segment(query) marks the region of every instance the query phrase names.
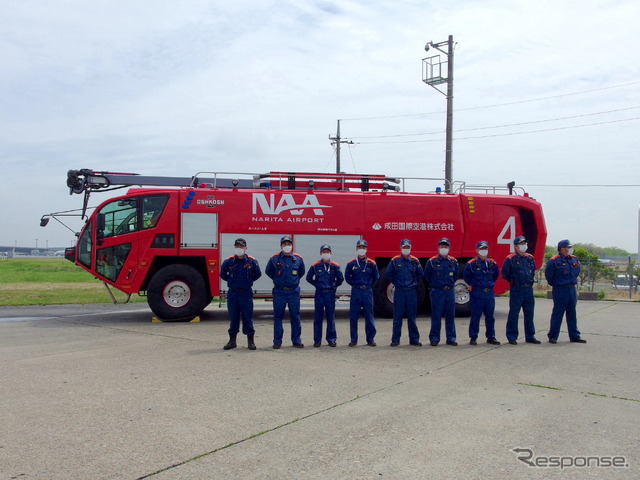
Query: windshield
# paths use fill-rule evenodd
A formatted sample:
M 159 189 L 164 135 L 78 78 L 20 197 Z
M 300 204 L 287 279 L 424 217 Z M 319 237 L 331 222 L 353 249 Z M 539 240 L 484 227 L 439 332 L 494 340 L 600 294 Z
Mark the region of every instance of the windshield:
M 99 214 L 104 216 L 104 226 L 102 232 L 98 232 L 100 238 L 106 238 L 127 233 L 138 231 L 137 199 L 122 199 L 111 202 L 106 205 L 100 210 Z

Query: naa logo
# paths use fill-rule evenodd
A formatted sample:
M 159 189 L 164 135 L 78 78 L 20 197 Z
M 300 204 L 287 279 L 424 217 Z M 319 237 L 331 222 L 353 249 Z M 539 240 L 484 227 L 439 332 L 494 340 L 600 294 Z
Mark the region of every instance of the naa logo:
M 254 193 L 252 201 L 252 215 L 279 215 L 285 211 L 290 211 L 291 215 L 301 216 L 305 210 L 311 209 L 316 216 L 324 216 L 323 208 L 331 208 L 331 206 L 320 204 L 316 196 L 312 194 L 307 194 L 304 198 L 302 202 L 297 204 L 292 194 L 272 194 Z
M 382 227 L 377 221 L 372 227 L 373 230 L 378 230 L 382 229 Z

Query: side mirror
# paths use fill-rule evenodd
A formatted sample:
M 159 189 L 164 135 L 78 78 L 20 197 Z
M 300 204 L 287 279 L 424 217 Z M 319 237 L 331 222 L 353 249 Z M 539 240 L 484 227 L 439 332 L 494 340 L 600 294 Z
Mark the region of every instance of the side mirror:
M 43 216 L 40 221 L 40 226 L 42 227 L 46 227 L 48 224 L 50 219 L 51 218 L 47 216 Z

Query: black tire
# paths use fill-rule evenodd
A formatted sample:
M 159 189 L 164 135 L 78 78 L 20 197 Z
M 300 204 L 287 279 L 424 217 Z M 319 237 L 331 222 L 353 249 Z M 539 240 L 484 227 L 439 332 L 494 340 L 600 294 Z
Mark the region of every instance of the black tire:
M 210 295 L 203 277 L 195 268 L 187 265 L 177 264 L 167 266 L 158 271 L 151 279 L 147 292 L 147 299 L 150 308 L 159 319 L 166 320 L 189 320 L 202 313 L 203 309 L 207 306 Z
M 393 318 L 393 299 L 395 288 L 387 279 L 385 275 L 386 268 L 380 272 L 380 279 L 373 285 L 374 305 L 374 309 L 376 316 L 387 318 Z M 425 299 L 425 286 L 423 282 L 420 282 L 417 287 L 417 301 L 418 309 L 422 305 Z
M 394 286 L 386 278 L 384 274 L 385 269 L 380 272 L 380 278 L 373 286 L 374 308 L 375 317 L 389 318 L 393 318 L 393 300 Z

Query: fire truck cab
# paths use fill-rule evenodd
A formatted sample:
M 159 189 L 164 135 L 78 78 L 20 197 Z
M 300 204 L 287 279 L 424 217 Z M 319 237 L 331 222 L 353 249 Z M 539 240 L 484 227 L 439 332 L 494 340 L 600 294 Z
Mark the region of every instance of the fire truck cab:
M 383 275 L 389 260 L 399 253 L 399 242 L 406 237 L 413 242 L 412 253 L 424 263 L 437 252 L 437 240 L 446 236 L 451 242 L 450 255 L 457 257 L 461 267 L 475 255 L 475 245 L 481 239 L 489 242 L 491 256 L 500 264 L 513 249 L 513 238 L 524 234 L 539 267 L 542 263 L 546 238 L 546 229 L 541 205 L 526 194 L 514 194 L 513 186 L 501 192 L 487 186 L 482 193 L 471 194 L 464 184 L 456 193 L 413 193 L 402 191 L 403 180 L 377 175 L 292 173 L 272 172 L 268 174 L 236 174 L 200 173 L 190 178 L 172 179 L 72 169 L 67 180 L 71 193 L 85 193 L 84 216 L 90 191 L 111 189 L 116 185 L 141 185 L 102 203 L 89 215 L 74 247 L 67 249 L 65 256 L 104 283 L 127 294 L 146 294 L 150 308 L 160 319 L 181 319 L 195 317 L 217 296 L 225 296 L 226 286 L 219 278 L 220 262 L 232 255 L 234 240 L 240 236 L 248 242 L 248 254 L 257 259 L 263 271 L 269 258 L 279 251 L 279 240 L 284 234 L 293 236 L 294 251 L 303 257 L 307 268 L 319 258 L 319 246 L 328 242 L 332 247 L 334 260 L 343 266 L 355 256 L 355 242 L 362 238 L 368 241 L 368 257 L 376 261 L 382 277 L 373 288 L 377 315 L 388 316 L 392 313 L 393 288 Z M 457 314 L 469 314 L 469 288 L 460 277 L 456 285 Z M 254 285 L 255 296 L 271 296 L 271 280 L 264 275 Z M 427 285 L 421 285 L 419 301 L 428 306 Z M 496 285 L 496 294 L 504 293 L 510 287 L 501 279 Z M 302 295 L 313 296 L 313 286 L 301 283 Z M 336 294 L 348 296 L 349 286 L 343 285 Z

